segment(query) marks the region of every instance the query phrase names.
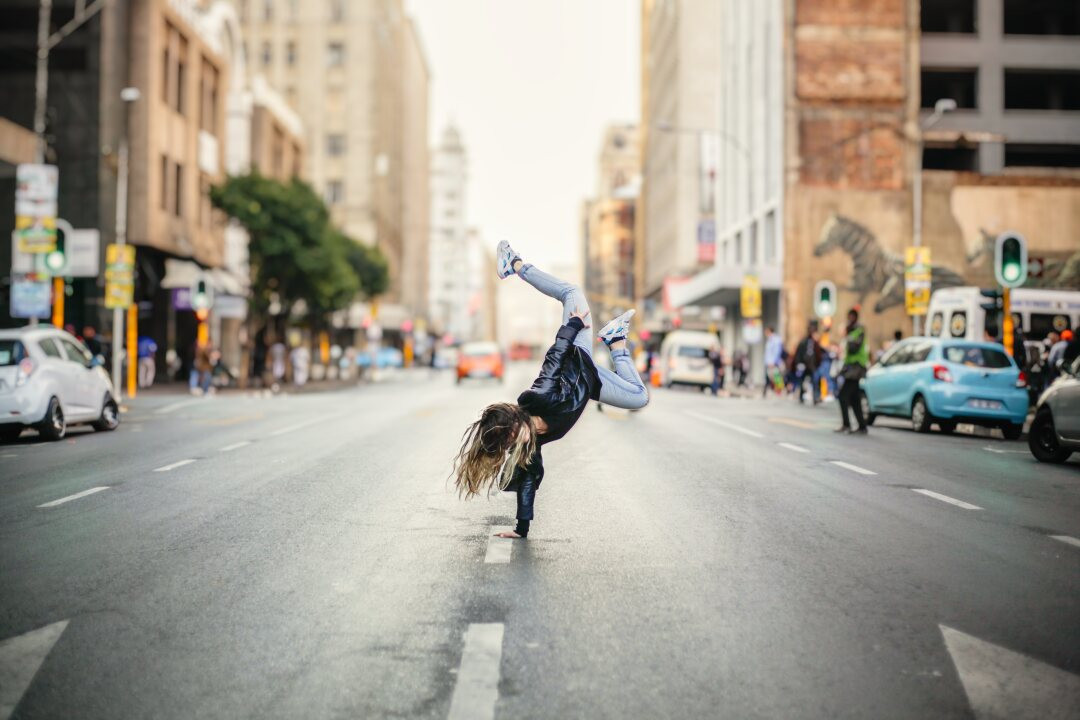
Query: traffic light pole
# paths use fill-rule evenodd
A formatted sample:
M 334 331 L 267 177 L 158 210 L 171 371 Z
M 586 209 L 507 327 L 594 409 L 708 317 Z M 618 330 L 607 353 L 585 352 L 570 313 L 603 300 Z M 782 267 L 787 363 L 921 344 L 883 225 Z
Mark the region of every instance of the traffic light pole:
M 116 245 L 126 245 L 128 168 L 128 145 L 126 129 L 121 137 L 118 152 L 118 171 L 116 213 Z M 122 384 L 121 361 L 123 349 L 124 310 L 120 308 L 113 308 L 112 345 L 112 383 L 117 403 L 122 400 Z M 129 358 L 129 364 L 133 359 Z
M 1002 310 L 1003 314 L 1002 323 L 1003 344 L 1008 354 L 1015 357 L 1014 338 L 1014 325 L 1011 310 L 1011 289 L 1005 286 L 1002 291 Z

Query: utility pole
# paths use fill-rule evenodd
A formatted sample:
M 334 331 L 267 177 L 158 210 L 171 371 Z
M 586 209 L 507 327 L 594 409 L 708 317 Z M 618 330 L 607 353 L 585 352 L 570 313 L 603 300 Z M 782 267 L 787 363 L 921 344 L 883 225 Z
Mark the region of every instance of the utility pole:
M 37 36 L 35 90 L 34 132 L 36 137 L 35 163 L 44 163 L 46 146 L 45 135 L 45 122 L 48 86 L 48 62 L 50 49 L 49 40 L 49 33 L 51 18 L 52 0 L 40 0 Z
M 140 99 L 140 92 L 137 88 L 127 87 L 120 92 L 123 103 L 123 119 L 118 151 L 118 166 L 116 212 L 115 225 L 116 229 L 115 244 L 122 246 L 127 244 L 127 236 L 129 155 L 128 126 L 130 104 Z M 122 389 L 121 357 L 124 343 L 124 309 L 116 306 L 113 310 L 112 343 L 112 380 L 117 402 L 121 401 Z M 137 354 L 129 347 L 129 364 L 136 362 Z

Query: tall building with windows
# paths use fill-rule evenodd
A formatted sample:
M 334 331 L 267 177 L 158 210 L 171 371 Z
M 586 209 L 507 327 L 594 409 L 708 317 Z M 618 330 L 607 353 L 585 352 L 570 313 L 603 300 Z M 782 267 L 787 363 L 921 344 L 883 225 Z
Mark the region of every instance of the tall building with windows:
M 379 304 L 377 322 L 393 336 L 404 322 L 425 309 L 416 289 L 426 271 L 405 260 L 418 235 L 428 215 L 426 177 L 428 71 L 416 28 L 405 14 L 402 0 L 328 0 L 308 3 L 297 0 L 235 0 L 244 24 L 248 55 L 273 87 L 278 88 L 301 117 L 305 131 L 307 177 L 326 200 L 333 220 L 355 241 L 376 245 L 385 253 L 390 267 L 390 288 Z
M 471 339 L 471 323 L 469 319 L 470 298 L 473 280 L 470 274 L 474 267 L 474 255 L 469 248 L 473 241 L 469 231 L 466 214 L 467 173 L 467 155 L 459 131 L 453 126 L 448 126 L 443 132 L 440 142 L 433 152 L 431 176 L 431 209 L 429 255 L 429 314 L 434 332 L 444 334 L 448 333 L 456 339 Z

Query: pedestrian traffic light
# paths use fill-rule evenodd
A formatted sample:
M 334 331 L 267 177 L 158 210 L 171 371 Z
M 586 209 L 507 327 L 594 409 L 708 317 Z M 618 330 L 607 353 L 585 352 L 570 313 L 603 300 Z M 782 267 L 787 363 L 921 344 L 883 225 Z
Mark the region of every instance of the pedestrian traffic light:
M 833 316 L 836 312 L 836 304 L 837 292 L 835 284 L 830 281 L 820 281 L 815 285 L 814 294 L 814 311 L 818 318 L 824 318 Z
M 1007 232 L 997 236 L 995 243 L 994 268 L 996 280 L 1002 287 L 1015 288 L 1024 284 L 1028 275 L 1028 257 L 1026 239 L 1017 233 Z
M 63 230 L 57 229 L 56 236 L 55 246 L 53 250 L 45 254 L 43 260 L 46 272 L 50 275 L 55 277 L 64 275 L 68 266 L 68 259 L 66 251 L 66 235 Z
M 190 291 L 190 305 L 192 309 L 196 311 L 203 310 L 209 310 L 213 304 L 213 290 L 209 283 L 205 277 L 199 277 L 192 285 Z

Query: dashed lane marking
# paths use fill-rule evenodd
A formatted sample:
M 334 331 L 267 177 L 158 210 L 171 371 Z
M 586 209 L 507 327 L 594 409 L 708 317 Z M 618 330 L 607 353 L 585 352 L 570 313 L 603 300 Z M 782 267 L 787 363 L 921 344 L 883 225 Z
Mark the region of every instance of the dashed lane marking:
M 1080 548 L 1080 539 L 1065 535 L 1050 535 L 1051 538 L 1061 542 L 1075 547 Z
M 917 488 L 912 488 L 913 491 L 938 500 L 943 502 L 948 503 L 967 510 L 982 510 L 983 508 L 933 491 Z
M 842 468 L 864 475 L 870 476 L 877 475 L 876 472 L 859 466 L 842 461 L 836 460 L 829 460 L 830 463 Z
M 39 508 L 50 508 L 109 489 L 109 486 L 98 486 L 78 493 L 42 504 L 37 506 Z
M 989 452 L 997 454 L 1029 454 L 1029 450 L 1020 450 L 1000 449 L 987 446 L 983 449 Z
M 692 417 L 721 426 L 733 431 L 755 438 L 763 438 L 764 434 L 729 423 L 707 415 L 693 412 L 687 412 L 686 414 Z
M 497 702 L 504 623 L 471 623 L 465 634 L 465 643 L 448 714 L 448 720 L 493 720 Z
M 810 451 L 808 449 L 798 445 L 790 443 L 784 442 L 777 443 L 779 446 L 795 452 L 803 453 L 807 453 Z
M 779 417 L 769 417 L 768 422 L 787 425 L 803 429 L 815 429 L 819 426 L 814 423 L 791 418 Z
M 197 399 L 189 399 L 173 403 L 157 409 L 155 410 L 155 414 L 166 414 L 185 407 L 203 402 L 205 401 L 202 397 Z
M 189 459 L 191 458 L 182 460 L 160 467 L 154 469 L 154 472 L 165 472 L 196 462 L 196 459 Z
M 251 444 L 251 441 L 245 440 L 222 447 L 218 452 L 229 452 Z
M 269 437 L 275 437 L 296 431 L 321 422 L 328 422 L 332 420 L 337 419 L 347 414 L 343 412 L 328 416 L 320 417 L 312 419 L 279 429 L 270 433 Z
M 511 530 L 512 528 L 492 526 L 489 533 L 487 548 L 484 562 L 487 564 L 499 564 L 510 563 L 514 541 L 513 539 L 495 537 L 495 533 Z

